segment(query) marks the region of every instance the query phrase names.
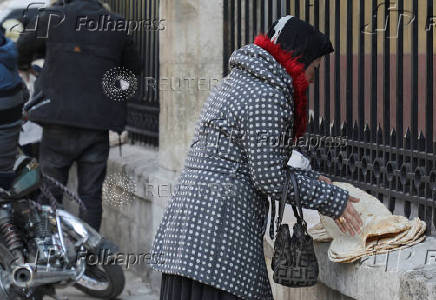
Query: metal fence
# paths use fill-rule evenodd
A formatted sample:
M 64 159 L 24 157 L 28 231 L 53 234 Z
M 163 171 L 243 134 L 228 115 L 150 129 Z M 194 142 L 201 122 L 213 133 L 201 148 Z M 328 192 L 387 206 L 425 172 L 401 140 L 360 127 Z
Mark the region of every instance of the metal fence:
M 382 2 L 375 0 L 294 0 L 290 1 L 254 0 L 224 0 L 224 76 L 228 73 L 228 60 L 233 50 L 253 41 L 254 36 L 261 32 L 265 33 L 277 16 L 290 14 L 308 21 L 323 32 L 329 35 L 335 49 L 334 54 L 324 59 L 309 93 L 310 118 L 306 141 L 314 142 L 307 144 L 313 167 L 335 180 L 349 182 L 365 190 L 382 201 L 391 212 L 411 218 L 418 217 L 427 222 L 427 235 L 435 234 L 436 214 L 436 155 L 436 145 L 433 132 L 435 127 L 434 114 L 434 31 L 432 26 L 435 22 L 433 0 L 402 0 Z M 340 137 L 345 139 L 347 147 L 331 147 L 328 137 Z
M 138 142 L 158 146 L 159 138 L 159 94 L 153 83 L 159 81 L 159 30 L 155 28 L 156 22 L 160 20 L 159 15 L 159 0 L 106 0 L 105 3 L 109 4 L 112 11 L 118 13 L 123 16 L 128 20 L 132 20 L 141 21 L 143 26 L 140 26 L 132 33 L 142 59 L 143 69 L 138 81 L 138 97 L 128 103 L 127 129 L 129 133 L 129 138 L 134 142 Z

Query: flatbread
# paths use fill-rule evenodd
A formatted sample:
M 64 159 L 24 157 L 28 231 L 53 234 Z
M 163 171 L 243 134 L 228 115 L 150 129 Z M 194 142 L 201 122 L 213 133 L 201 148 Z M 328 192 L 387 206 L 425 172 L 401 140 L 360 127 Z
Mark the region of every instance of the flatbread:
M 318 242 L 330 242 L 334 239 L 330 236 L 329 236 L 326 230 L 322 224 L 323 223 L 319 223 L 308 229 L 308 233 L 312 236 L 312 238 Z
M 356 187 L 349 183 L 339 182 L 333 182 L 333 184 L 343 189 L 348 191 L 350 195 L 360 199 L 360 203 L 353 203 L 354 207 L 361 217 L 363 224 L 361 228 L 361 233 L 354 236 L 348 234 L 342 233 L 332 218 L 320 214 L 320 222 L 308 230 L 313 239 L 318 242 L 325 242 L 332 241 L 328 251 L 329 260 L 336 262 L 348 263 L 353 262 L 365 256 L 385 253 L 389 251 L 407 248 L 424 240 L 425 236 L 426 223 L 417 218 L 410 220 L 403 216 L 394 215 L 375 197 Z

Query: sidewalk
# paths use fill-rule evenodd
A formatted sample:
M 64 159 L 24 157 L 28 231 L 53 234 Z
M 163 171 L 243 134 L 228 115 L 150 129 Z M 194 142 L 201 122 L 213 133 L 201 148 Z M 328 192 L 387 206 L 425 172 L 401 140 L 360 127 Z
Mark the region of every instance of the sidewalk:
M 119 299 L 122 300 L 158 300 L 159 296 L 152 293 L 150 288 L 141 279 L 130 272 L 125 272 L 126 280 L 126 286 L 123 293 Z M 57 292 L 59 298 L 63 300 L 91 300 L 97 298 L 92 298 L 75 289 L 74 286 L 63 290 L 59 289 Z M 52 298 L 48 297 L 44 297 L 44 300 L 51 300 Z

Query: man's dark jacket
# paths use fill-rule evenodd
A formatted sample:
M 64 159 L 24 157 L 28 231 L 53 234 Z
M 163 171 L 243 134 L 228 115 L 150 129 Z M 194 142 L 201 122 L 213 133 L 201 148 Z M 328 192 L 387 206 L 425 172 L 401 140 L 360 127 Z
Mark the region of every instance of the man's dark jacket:
M 29 119 L 42 124 L 58 124 L 91 129 L 109 129 L 119 132 L 123 130 L 126 122 L 126 101 L 118 102 L 107 97 L 104 93 L 102 86 L 104 73 L 116 67 L 123 67 L 130 70 L 137 76 L 140 72 L 140 62 L 137 51 L 131 38 L 125 31 L 113 30 L 108 26 L 109 30 L 88 30 L 93 28 L 84 26 L 78 27 L 79 22 L 85 18 L 97 21 L 109 16 L 113 20 L 123 19 L 120 16 L 110 13 L 96 0 L 63 0 L 39 14 L 36 30 L 26 30 L 18 39 L 19 65 L 20 69 L 28 69 L 32 60 L 38 58 L 46 58 L 41 74 L 42 90 L 43 94 L 39 103 L 31 108 L 29 112 Z

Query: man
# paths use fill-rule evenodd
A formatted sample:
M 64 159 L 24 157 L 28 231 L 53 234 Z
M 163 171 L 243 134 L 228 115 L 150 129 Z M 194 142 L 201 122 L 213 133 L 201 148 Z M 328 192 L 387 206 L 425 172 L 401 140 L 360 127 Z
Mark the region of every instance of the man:
M 17 154 L 18 144 L 18 139 L 21 126 L 22 110 L 24 102 L 28 100 L 28 92 L 23 84 L 22 80 L 18 74 L 17 65 L 17 51 L 15 43 L 9 39 L 5 38 L 2 31 L 0 29 L 0 187 L 4 189 L 9 189 L 11 183 L 14 178 L 14 174 L 13 169 Z
M 88 210 L 80 210 L 80 217 L 98 231 L 101 225 L 102 209 L 102 185 L 105 178 L 109 148 L 108 130 L 113 130 L 119 133 L 123 130 L 126 120 L 126 101 L 115 101 L 106 96 L 102 87 L 102 80 L 106 72 L 121 67 L 131 71 L 137 75 L 140 71 L 138 54 L 132 40 L 125 31 L 118 30 L 110 24 L 105 27 L 97 28 L 90 25 L 98 23 L 101 19 L 123 20 L 120 16 L 110 13 L 98 0 L 67 0 L 58 2 L 41 13 L 35 30 L 25 30 L 18 40 L 19 60 L 19 68 L 25 70 L 29 69 L 31 61 L 36 58 L 45 58 L 45 63 L 40 76 L 42 92 L 39 102 L 29 109 L 29 119 L 43 125 L 43 135 L 40 148 L 40 161 L 42 172 L 55 178 L 63 184 L 67 183 L 69 170 L 73 162 L 77 162 L 78 182 L 78 192 Z M 62 193 L 58 191 L 57 199 L 61 202 Z

